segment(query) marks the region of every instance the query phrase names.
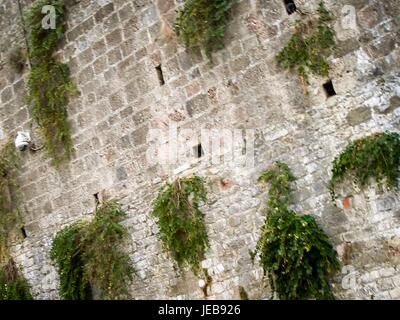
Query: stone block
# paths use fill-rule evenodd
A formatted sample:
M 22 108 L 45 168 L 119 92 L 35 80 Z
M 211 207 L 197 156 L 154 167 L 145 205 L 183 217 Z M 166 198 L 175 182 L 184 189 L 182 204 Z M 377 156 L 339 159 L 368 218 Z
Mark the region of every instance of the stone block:
M 207 110 L 209 106 L 208 103 L 207 95 L 203 94 L 199 94 L 190 100 L 186 103 L 186 108 L 188 113 L 191 117 L 203 112 Z
M 96 23 L 99 23 L 103 21 L 105 17 L 106 17 L 111 14 L 114 10 L 114 5 L 111 1 L 111 3 L 107 4 L 104 6 L 94 14 L 94 16 Z
M 357 108 L 352 110 L 348 113 L 346 118 L 350 126 L 355 126 L 368 121 L 372 118 L 372 113 L 370 108 L 364 107 L 359 107 Z

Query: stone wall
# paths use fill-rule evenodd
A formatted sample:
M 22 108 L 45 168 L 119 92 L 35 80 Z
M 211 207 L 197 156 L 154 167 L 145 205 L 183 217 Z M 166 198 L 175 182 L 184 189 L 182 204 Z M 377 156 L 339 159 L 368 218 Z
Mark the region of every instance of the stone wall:
M 288 15 L 281 0 L 241 0 L 234 8 L 223 50 L 215 54 L 211 65 L 203 53 L 188 54 L 177 41 L 173 28 L 176 10 L 183 0 L 69 0 L 67 37 L 58 52 L 59 58 L 69 65 L 81 95 L 71 100 L 68 109 L 75 150 L 74 159 L 56 171 L 41 151 L 20 153 L 24 163 L 19 174 L 21 205 L 27 237 L 14 243 L 12 253 L 30 284 L 36 299 L 58 299 L 58 274 L 49 259 L 49 251 L 56 232 L 78 220 L 92 217 L 95 204 L 94 193 L 105 199 L 118 199 L 129 215 L 124 222 L 130 233 L 126 246 L 137 273 L 131 288 L 134 299 L 204 299 L 203 293 L 198 286 L 198 279 L 189 273 L 178 276 L 168 255 L 163 252 L 157 237 L 157 226 L 150 214 L 152 202 L 164 181 L 194 173 L 206 177 L 209 200 L 203 207 L 211 245 L 202 264 L 213 278 L 209 299 L 239 299 L 239 286 L 243 287 L 252 299 L 270 299 L 271 293 L 257 263 L 252 263 L 249 250 L 254 250 L 263 222 L 266 193 L 256 182 L 260 173 L 277 160 L 286 162 L 298 178 L 294 188 L 294 209 L 301 213 L 314 215 L 337 247 L 345 269 L 335 278 L 334 291 L 338 298 L 363 299 L 400 299 L 400 204 L 396 194 L 379 192 L 374 186 L 362 191 L 348 185 L 341 191 L 337 206 L 332 205 L 327 187 L 332 160 L 351 140 L 385 130 L 400 132 L 400 7 L 397 0 L 327 0 L 326 5 L 336 18 L 337 48 L 329 60 L 332 66 L 330 74 L 337 95 L 328 98 L 323 88 L 327 79 L 311 78 L 307 97 L 296 74 L 281 70 L 274 57 L 290 38 L 293 21 L 313 13 L 318 1 L 295 1 L 301 12 Z M 163 153 L 169 140 L 162 147 L 148 142 L 148 134 L 154 129 L 166 136 L 172 126 L 178 126 L 189 152 L 199 143 L 197 136 L 201 129 L 240 129 L 254 135 L 254 165 L 244 166 L 233 163 L 194 162 L 189 165 L 165 166 L 157 164 L 147 155 L 151 146 Z M 24 99 L 28 70 L 19 76 L 6 64 L 9 48 L 24 44 L 17 1 L 0 0 L 0 136 L 4 141 L 21 127 L 30 131 L 36 144 L 41 146 L 41 140 Z M 352 7 L 355 11 L 357 24 L 350 29 L 345 22 Z M 156 68 L 160 65 L 165 83 L 161 86 Z M 207 142 L 202 141 L 206 159 L 209 153 Z M 20 1 L 25 11 L 33 1 Z M 243 136 L 243 143 L 251 142 L 252 135 Z

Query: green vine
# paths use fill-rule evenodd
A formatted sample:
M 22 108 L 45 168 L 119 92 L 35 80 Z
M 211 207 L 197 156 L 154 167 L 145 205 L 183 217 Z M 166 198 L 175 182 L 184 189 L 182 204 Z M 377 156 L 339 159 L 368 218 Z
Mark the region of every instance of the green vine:
M 19 47 L 15 47 L 9 51 L 7 57 L 8 63 L 17 74 L 21 73 L 24 69 L 27 56 L 23 48 Z
M 27 281 L 21 276 L 19 271 L 16 266 L 14 261 L 10 258 L 7 264 L 0 269 L 0 300 L 32 300 L 29 287 Z
M 90 285 L 85 273 L 85 266 L 82 255 L 82 250 L 84 250 L 83 237 L 82 235 L 86 224 L 78 223 L 66 228 L 58 233 L 53 243 L 51 251 L 51 259 L 56 262 L 60 276 L 60 294 L 62 298 L 69 300 L 88 300 L 92 298 L 92 294 Z
M 260 175 L 259 182 L 270 183 L 267 216 L 256 249 L 260 256 L 260 262 L 265 273 L 268 273 L 271 286 L 281 299 L 307 299 L 311 298 L 322 299 L 332 299 L 333 295 L 330 288 L 329 279 L 339 268 L 336 252 L 331 245 L 327 236 L 317 224 L 314 218 L 308 215 L 300 216 L 289 209 L 291 189 L 290 185 L 295 179 L 287 165 L 278 161 L 274 166 Z
M 170 252 L 180 270 L 186 265 L 190 265 L 192 271 L 197 275 L 201 271 L 200 262 L 204 257 L 205 251 L 209 245 L 207 233 L 203 215 L 199 208 L 200 201 L 206 202 L 206 194 L 203 178 L 196 176 L 187 178 L 178 179 L 173 183 L 162 187 L 159 194 L 154 203 L 153 216 L 157 218 L 159 229 L 159 236 L 163 244 L 164 249 Z
M 15 200 L 11 191 L 15 186 L 13 171 L 18 168 L 19 163 L 19 159 L 16 153 L 13 143 L 10 141 L 1 148 L 0 153 L 0 300 L 28 300 L 32 299 L 27 282 L 20 273 L 16 266 L 14 261 L 10 255 L 8 247 L 8 242 L 11 234 L 14 234 L 18 228 L 20 220 L 18 209 L 15 206 Z
M 400 173 L 400 134 L 392 132 L 385 132 L 379 133 L 363 138 L 357 140 L 348 145 L 342 153 L 333 160 L 332 177 L 330 183 L 330 191 L 332 196 L 332 200 L 335 200 L 335 188 L 348 176 L 352 177 L 355 183 L 362 187 L 366 186 L 373 177 L 381 189 L 383 180 L 385 180 L 386 189 L 398 189 Z
M 211 58 L 211 54 L 212 52 L 223 48 L 223 41 L 225 34 L 227 21 L 228 21 L 230 11 L 236 0 L 185 0 L 183 8 L 180 11 L 175 24 L 175 31 L 180 39 L 189 50 L 204 49 L 208 57 Z
M 126 229 L 119 223 L 127 215 L 116 202 L 108 202 L 97 208 L 94 219 L 90 222 L 79 222 L 59 232 L 54 239 L 50 255 L 51 259 L 56 263 L 60 276 L 60 294 L 62 298 L 69 300 L 88 300 L 93 298 L 96 291 L 101 299 L 120 299 L 129 298 L 128 285 L 135 270 L 131 267 L 129 255 L 122 251 L 120 247 L 127 233 Z
M 67 111 L 68 97 L 72 95 L 76 95 L 78 92 L 71 80 L 68 66 L 59 62 L 53 57 L 58 45 L 64 36 L 64 31 L 65 23 L 64 19 L 65 13 L 65 5 L 63 0 L 38 0 L 26 15 L 25 19 L 29 32 L 29 36 L 30 58 L 32 67 L 28 81 L 28 101 L 32 108 L 32 116 L 40 128 L 44 138 L 47 155 L 51 157 L 55 166 L 59 165 L 62 161 L 71 157 L 73 150 L 70 129 L 67 119 L 68 117 Z M 45 29 L 42 25 L 42 21 L 45 16 L 42 12 L 42 7 L 49 4 L 55 8 L 56 16 L 56 29 Z
M 295 32 L 284 49 L 282 49 L 277 56 L 277 60 L 284 68 L 292 70 L 295 69 L 304 83 L 307 82 L 309 73 L 325 77 L 329 75 L 330 66 L 325 58 L 330 54 L 331 50 L 335 44 L 334 31 L 330 25 L 333 19 L 329 11 L 327 10 L 323 1 L 320 1 L 318 11 L 319 17 L 318 22 L 310 21 L 306 23 L 297 20 Z

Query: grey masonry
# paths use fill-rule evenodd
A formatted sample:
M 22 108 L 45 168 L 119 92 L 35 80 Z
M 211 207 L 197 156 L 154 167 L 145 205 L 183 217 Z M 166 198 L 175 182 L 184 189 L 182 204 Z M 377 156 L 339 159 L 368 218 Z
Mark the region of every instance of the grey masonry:
M 350 142 L 373 132 L 400 131 L 400 8 L 398 0 L 326 0 L 326 5 L 334 15 L 337 46 L 329 61 L 332 67 L 330 75 L 336 94 L 328 98 L 323 86 L 329 79 L 311 77 L 308 96 L 304 95 L 302 86 L 296 74 L 285 71 L 276 64 L 275 56 L 290 38 L 293 21 L 314 11 L 318 1 L 294 1 L 298 10 L 289 15 L 282 0 L 241 0 L 234 6 L 225 41 L 225 48 L 215 54 L 211 65 L 203 53 L 188 54 L 173 33 L 173 25 L 181 0 L 69 0 L 66 37 L 58 52 L 59 59 L 68 64 L 81 95 L 71 100 L 68 109 L 75 150 L 73 159 L 57 171 L 41 153 L 22 152 L 23 163 L 18 180 L 22 197 L 23 217 L 27 238 L 13 242 L 12 253 L 30 285 L 36 299 L 58 299 L 58 275 L 49 258 L 49 251 L 56 232 L 78 220 L 91 218 L 95 205 L 94 193 L 104 199 L 118 199 L 128 214 L 125 224 L 131 234 L 125 246 L 138 272 L 130 289 L 135 299 L 204 299 L 198 280 L 189 272 L 179 277 L 157 238 L 157 225 L 150 215 L 152 202 L 164 181 L 193 173 L 207 178 L 208 201 L 203 207 L 211 245 L 202 264 L 213 279 L 208 299 L 239 299 L 239 287 L 243 287 L 251 299 L 269 299 L 272 293 L 257 262 L 252 262 L 249 251 L 254 250 L 264 219 L 266 191 L 256 184 L 258 175 L 277 159 L 286 162 L 298 178 L 294 186 L 293 210 L 314 216 L 331 238 L 344 265 L 352 266 L 334 278 L 334 294 L 341 299 L 400 299 L 400 200 L 396 193 L 382 193 L 374 186 L 360 191 L 349 183 L 341 191 L 336 207 L 331 203 L 328 187 L 332 159 Z M 254 130 L 254 166 L 242 168 L 231 165 L 198 163 L 177 172 L 149 162 L 146 153 L 149 146 L 148 133 L 155 128 L 167 133 L 171 122 L 181 129 L 194 128 Z M 0 138 L 4 141 L 22 127 L 30 132 L 36 144 L 42 143 L 24 99 L 28 70 L 19 75 L 7 65 L 7 54 L 12 47 L 25 45 L 17 3 L 13 0 L 0 0 Z M 347 9 L 354 8 L 355 26 L 345 25 Z M 27 10 L 33 1 L 21 0 L 22 7 Z M 351 286 L 346 281 L 350 275 L 356 280 Z M 165 83 L 159 83 L 160 69 Z

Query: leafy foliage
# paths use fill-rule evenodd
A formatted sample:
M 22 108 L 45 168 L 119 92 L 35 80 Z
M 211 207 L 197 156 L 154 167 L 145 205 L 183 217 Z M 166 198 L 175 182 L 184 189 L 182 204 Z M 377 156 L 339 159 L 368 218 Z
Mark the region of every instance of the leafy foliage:
M 16 227 L 18 220 L 18 211 L 16 210 L 11 191 L 15 184 L 13 173 L 18 166 L 18 158 L 11 140 L 0 149 L 0 265 L 6 265 L 9 259 L 8 247 L 7 244 L 9 235 Z
M 12 210 L 12 203 L 11 199 L 10 188 L 15 184 L 13 174 L 13 170 L 18 169 L 19 159 L 15 151 L 15 148 L 12 141 L 10 141 L 1 148 L 0 153 L 0 215 L 7 215 L 8 212 Z
M 63 0 L 40 0 L 35 3 L 27 14 L 25 19 L 29 30 L 29 35 L 30 57 L 32 65 L 32 69 L 29 76 L 28 85 L 28 102 L 31 104 L 33 117 L 40 127 L 44 137 L 47 154 L 53 159 L 53 164 L 58 165 L 65 159 L 69 159 L 72 153 L 72 141 L 70 135 L 70 130 L 67 118 L 67 111 L 68 97 L 77 94 L 77 89 L 70 79 L 69 69 L 67 65 L 57 62 L 53 56 L 60 41 L 64 36 L 64 27 L 65 5 Z M 45 29 L 42 25 L 42 21 L 45 16 L 42 12 L 42 7 L 46 5 L 50 5 L 54 7 L 56 12 L 56 29 Z
M 329 283 L 330 276 L 340 268 L 336 252 L 331 245 L 327 236 L 317 224 L 314 218 L 308 215 L 300 216 L 289 209 L 291 189 L 290 185 L 295 179 L 287 165 L 278 161 L 275 166 L 266 171 L 260 176 L 259 181 L 270 184 L 267 217 L 256 249 L 260 256 L 260 261 L 265 273 L 269 274 L 271 286 L 277 293 L 280 299 L 306 299 L 310 298 L 323 299 L 333 299 Z
M 327 10 L 323 1 L 321 1 L 318 10 L 319 18 L 317 23 L 310 21 L 306 23 L 297 20 L 296 30 L 286 47 L 281 50 L 277 57 L 278 62 L 286 69 L 296 69 L 302 80 L 307 81 L 309 73 L 324 76 L 328 76 L 330 67 L 326 59 L 335 43 L 334 32 L 330 25 L 333 19 L 329 11 Z
M 83 260 L 82 253 L 84 249 L 83 237 L 82 234 L 86 225 L 81 223 L 79 223 L 66 228 L 59 232 L 53 242 L 51 252 L 51 259 L 56 262 L 60 276 L 60 293 L 63 298 L 69 300 L 87 300 L 91 299 L 92 295 L 90 284 L 84 272 L 85 265 Z
M 65 7 L 64 0 L 39 0 L 31 7 L 30 11 L 25 14 L 25 20 L 29 28 L 30 54 L 34 64 L 42 62 L 47 58 L 51 57 L 56 50 L 58 44 L 64 37 L 64 31 L 65 23 L 64 19 L 65 15 Z M 55 18 L 56 26 L 55 30 L 51 28 L 47 29 L 43 28 L 42 21 L 45 16 L 42 12 L 42 8 L 49 5 L 53 6 L 56 14 Z
M 18 168 L 19 160 L 12 142 L 12 140 L 2 147 L 0 154 L 0 300 L 25 300 L 32 299 L 26 280 L 20 274 L 14 262 L 10 256 L 8 248 L 8 242 L 11 233 L 15 232 L 18 226 L 19 220 L 18 210 L 15 206 L 15 202 L 11 191 L 15 184 L 13 173 Z
M 132 278 L 132 274 L 134 270 L 131 266 L 129 255 L 122 251 L 119 246 L 127 234 L 126 230 L 119 222 L 127 215 L 116 202 L 107 203 L 97 210 L 96 216 L 93 222 L 88 226 L 85 236 L 85 250 L 83 256 L 85 263 L 85 272 L 91 285 L 102 292 L 102 298 L 109 299 L 127 297 L 127 284 Z
M 7 264 L 0 269 L 0 300 L 33 300 L 29 290 L 29 287 L 25 279 L 20 275 L 18 270 L 13 260 L 10 259 Z
M 46 64 L 34 65 L 32 67 L 28 82 L 29 94 L 29 101 L 32 106 L 32 116 L 42 130 L 42 133 L 46 142 L 46 150 L 48 155 L 53 158 L 53 163 L 57 165 L 61 162 L 64 150 L 64 156 L 69 157 L 72 152 L 72 143 L 69 124 L 67 120 L 67 113 L 66 106 L 68 103 L 68 96 L 77 92 L 75 87 L 69 78 L 69 71 L 67 65 L 56 62 L 51 58 Z
M 99 292 L 101 299 L 120 299 L 128 297 L 127 285 L 132 279 L 133 269 L 130 264 L 129 256 L 121 250 L 120 246 L 127 232 L 120 222 L 126 214 L 116 202 L 108 202 L 97 208 L 95 217 L 92 222 L 88 223 L 79 222 L 59 232 L 53 242 L 50 257 L 57 265 L 60 276 L 60 294 L 64 299 L 73 300 L 87 300 L 93 298 L 93 292 Z
M 208 57 L 210 58 L 212 52 L 223 48 L 223 41 L 225 34 L 227 21 L 229 16 L 229 12 L 236 0 L 185 0 L 184 6 L 179 13 L 175 25 L 175 30 L 178 36 L 188 49 L 192 50 L 200 48 L 204 49 Z
M 164 249 L 171 253 L 179 269 L 186 265 L 190 266 L 192 271 L 197 274 L 201 271 L 200 262 L 203 258 L 206 249 L 209 245 L 207 233 L 203 215 L 199 208 L 200 201 L 206 202 L 206 192 L 204 186 L 204 180 L 200 177 L 194 176 L 188 178 L 178 179 L 173 183 L 162 187 L 158 196 L 154 203 L 153 216 L 157 218 L 160 232 L 159 236 L 163 244 Z
M 353 178 L 355 183 L 363 187 L 369 183 L 370 179 L 374 178 L 381 188 L 384 179 L 387 189 L 398 188 L 400 173 L 400 134 L 392 132 L 385 132 L 379 133 L 363 138 L 357 140 L 348 145 L 342 153 L 333 160 L 332 177 L 330 183 L 330 190 L 333 201 L 335 198 L 335 188 L 340 183 L 348 176 Z

